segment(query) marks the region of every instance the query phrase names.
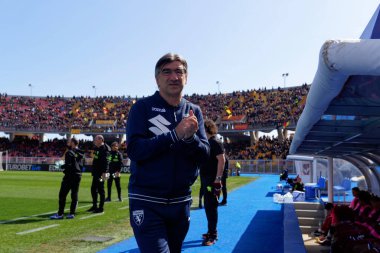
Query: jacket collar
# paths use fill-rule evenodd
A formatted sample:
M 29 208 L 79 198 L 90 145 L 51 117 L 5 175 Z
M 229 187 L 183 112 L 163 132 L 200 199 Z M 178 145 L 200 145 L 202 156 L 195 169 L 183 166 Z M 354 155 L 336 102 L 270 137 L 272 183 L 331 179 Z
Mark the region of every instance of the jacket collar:
M 167 101 L 163 98 L 162 97 L 159 93 L 159 91 L 156 91 L 153 96 L 158 103 L 159 101 L 159 104 L 166 107 L 179 108 L 183 106 L 186 102 L 186 101 L 187 100 L 182 97 L 178 106 L 173 106 L 167 103 Z

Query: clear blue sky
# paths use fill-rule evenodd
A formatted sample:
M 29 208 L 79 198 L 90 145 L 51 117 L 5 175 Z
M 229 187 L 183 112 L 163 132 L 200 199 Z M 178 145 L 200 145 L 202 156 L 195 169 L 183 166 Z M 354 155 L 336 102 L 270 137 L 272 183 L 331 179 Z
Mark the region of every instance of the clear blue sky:
M 234 1 L 200 0 L 118 0 L 61 0 L 0 0 L 0 92 L 15 95 L 30 95 L 28 84 L 32 84 L 33 95 L 39 96 L 54 95 L 94 95 L 93 84 L 96 88 L 97 95 L 123 95 L 140 96 L 152 94 L 156 89 L 154 77 L 154 66 L 159 57 L 168 52 L 179 52 L 189 61 L 189 77 L 185 94 L 195 93 L 204 94 L 217 92 L 216 80 L 220 82 L 221 92 L 283 85 L 282 73 L 289 73 L 286 86 L 293 86 L 312 81 L 317 67 L 319 49 L 325 40 L 335 38 L 359 38 L 379 3 L 377 0 L 238 0 Z

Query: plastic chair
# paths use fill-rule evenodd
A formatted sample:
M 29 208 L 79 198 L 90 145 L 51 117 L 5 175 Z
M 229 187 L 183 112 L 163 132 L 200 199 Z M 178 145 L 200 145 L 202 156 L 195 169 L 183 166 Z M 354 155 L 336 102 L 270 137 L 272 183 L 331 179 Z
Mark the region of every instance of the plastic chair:
M 316 194 L 319 199 L 321 196 L 321 192 L 322 190 L 326 190 L 326 178 L 321 176 L 318 180 L 317 185 L 316 183 L 315 189 L 317 193 L 318 194 Z
M 347 178 L 344 178 L 340 185 L 333 186 L 334 193 L 335 192 L 336 192 L 338 196 L 338 201 L 340 198 L 341 193 L 343 196 L 343 202 L 345 202 L 346 191 L 349 191 L 351 188 L 351 180 Z

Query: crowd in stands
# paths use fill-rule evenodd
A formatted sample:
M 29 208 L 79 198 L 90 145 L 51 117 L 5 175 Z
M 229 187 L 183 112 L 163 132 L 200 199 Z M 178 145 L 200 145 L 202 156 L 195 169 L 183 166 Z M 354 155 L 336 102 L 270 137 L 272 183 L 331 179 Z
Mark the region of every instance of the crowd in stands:
M 291 89 L 280 89 L 282 88 L 268 90 L 266 89 L 253 90 L 245 92 L 234 92 L 232 98 L 233 96 L 232 104 L 230 104 L 232 115 L 244 115 L 247 117 L 247 121 L 251 127 L 277 127 L 287 123 L 287 122 L 294 123 L 297 121 L 303 109 L 309 88 L 305 83 L 305 85 Z
M 349 252 L 353 253 L 372 252 L 380 252 L 380 197 L 375 195 L 367 191 L 354 187 L 352 191 L 354 198 L 349 206 L 347 205 L 334 205 L 328 202 L 325 206 L 327 211 L 327 215 L 320 229 L 314 233 L 318 236 L 316 240 L 319 243 L 327 245 L 331 245 L 331 253 L 344 253 Z
M 91 129 L 102 128 L 120 129 L 125 128 L 126 117 L 132 104 L 132 99 L 123 97 L 98 97 L 94 98 L 86 97 L 79 97 L 67 98 L 56 96 L 41 97 L 9 96 L 3 93 L 0 97 L 0 129 L 7 130 L 7 129 L 24 130 L 39 130 L 49 132 L 68 132 L 72 129 Z M 103 124 L 97 124 L 97 120 L 103 120 Z
M 276 127 L 285 123 L 289 122 L 293 123 L 297 121 L 303 109 L 307 93 L 309 89 L 308 85 L 305 84 L 301 86 L 287 89 L 266 89 L 239 91 L 227 94 L 201 95 L 193 95 L 186 98 L 189 100 L 200 105 L 205 117 L 210 118 L 216 122 L 221 115 L 221 119 L 240 115 L 245 116 L 250 127 Z
M 9 157 L 62 157 L 66 149 L 66 139 L 55 139 L 41 142 L 36 138 L 29 139 L 29 137 L 15 136 L 17 137 L 11 142 L 5 137 L 0 138 L 0 150 L 8 150 Z M 287 138 L 284 142 L 280 142 L 277 138 L 261 137 L 254 146 L 250 146 L 247 144 L 242 143 L 234 144 L 225 144 L 226 153 L 230 160 L 244 160 L 249 159 L 256 160 L 260 159 L 264 160 L 273 159 L 285 159 L 289 149 L 291 140 Z M 79 147 L 84 150 L 87 158 L 92 157 L 93 144 L 92 141 L 80 141 Z M 120 146 L 120 151 L 125 153 L 126 146 L 125 142 Z
M 65 127 L 66 123 L 68 123 L 65 114 L 66 104 L 64 99 L 58 97 L 54 98 L 46 97 L 48 98 L 26 97 L 2 95 L 0 98 L 0 128 L 7 129 L 9 128 L 19 130 L 27 129 L 30 130 L 37 130 L 41 129 L 49 131 L 50 130 L 60 130 Z
M 6 94 L 0 94 L 0 130 L 26 130 L 50 132 L 68 132 L 72 129 L 80 129 L 84 131 L 100 132 L 120 130 L 125 129 L 127 119 L 130 108 L 138 98 L 134 99 L 125 96 L 77 97 L 68 98 L 57 96 L 39 97 L 17 96 L 10 96 Z M 223 119 L 228 120 L 232 116 L 242 116 L 250 128 L 268 126 L 274 128 L 287 122 L 296 122 L 302 111 L 309 86 L 305 84 L 298 87 L 289 88 L 265 89 L 241 91 L 225 94 L 213 94 L 184 96 L 190 101 L 200 105 L 205 117 L 213 120 L 220 124 Z
M 17 136 L 11 143 L 8 138 L 2 137 L 0 139 L 0 150 L 7 150 L 10 157 L 53 157 L 58 158 L 63 157 L 66 151 L 67 147 L 67 139 L 57 139 L 49 140 L 44 142 L 40 142 L 37 138 L 32 138 L 21 136 Z M 92 158 L 93 153 L 94 145 L 92 141 L 85 140 L 79 140 L 79 146 L 85 153 L 86 158 Z M 126 145 L 125 142 L 120 145 L 119 151 L 125 154 L 124 157 L 128 157 L 125 153 L 126 149 Z
M 66 114 L 71 123 L 71 128 L 88 129 L 105 128 L 103 127 L 114 129 L 125 129 L 127 117 L 130 109 L 135 100 L 130 98 L 113 96 L 111 97 L 98 97 L 94 98 L 86 97 L 75 97 L 67 100 L 68 115 Z
M 290 146 L 292 138 L 288 138 L 283 141 L 281 141 L 277 138 L 267 136 L 259 137 L 259 140 L 252 146 L 242 143 L 226 144 L 226 152 L 227 156 L 231 159 L 242 160 L 258 160 L 260 159 L 265 160 L 286 159 Z
M 8 138 L 3 138 L 5 137 L 0 138 L 0 150 L 8 150 L 8 156 L 29 157 L 62 157 L 66 149 L 66 140 L 61 140 L 55 139 L 51 141 L 45 142 L 40 143 L 38 139 L 34 138 L 30 139 L 29 137 L 25 137 L 17 136 L 11 143 Z
M 118 131 L 124 132 L 130 108 L 139 99 L 122 96 L 84 97 L 84 96 L 68 98 L 59 96 L 36 97 L 20 96 L 12 96 L 5 94 L 0 94 L 0 131 L 39 131 L 47 133 L 69 132 L 76 129 L 80 132 L 88 132 L 97 133 Z M 252 129 L 268 126 L 274 129 L 288 122 L 296 122 L 302 111 L 309 88 L 306 84 L 299 87 L 240 91 L 224 94 L 193 95 L 184 97 L 192 102 L 200 105 L 205 118 L 213 119 L 221 128 L 225 122 L 232 121 L 237 118 L 244 119 L 245 124 Z M 287 155 L 291 140 L 280 141 L 276 138 L 262 137 L 252 146 L 246 143 L 226 144 L 226 150 L 230 159 L 284 159 Z M 62 155 L 65 149 L 66 142 L 58 139 L 40 143 L 37 139 L 17 138 L 11 142 L 3 137 L 0 141 L 0 150 L 10 150 L 10 156 L 41 157 L 58 157 Z M 83 143 L 90 151 L 92 144 Z

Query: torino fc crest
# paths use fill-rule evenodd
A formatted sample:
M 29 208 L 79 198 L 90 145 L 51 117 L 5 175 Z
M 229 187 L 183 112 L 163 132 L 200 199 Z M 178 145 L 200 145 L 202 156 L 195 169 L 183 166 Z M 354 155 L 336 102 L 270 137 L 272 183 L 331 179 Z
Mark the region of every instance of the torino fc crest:
M 144 210 L 136 210 L 132 212 L 133 219 L 136 225 L 139 226 L 143 223 L 144 217 Z

